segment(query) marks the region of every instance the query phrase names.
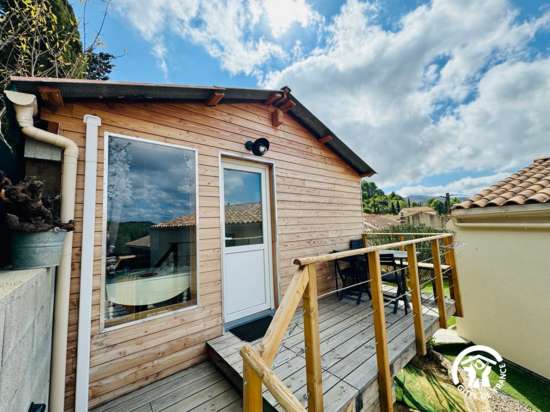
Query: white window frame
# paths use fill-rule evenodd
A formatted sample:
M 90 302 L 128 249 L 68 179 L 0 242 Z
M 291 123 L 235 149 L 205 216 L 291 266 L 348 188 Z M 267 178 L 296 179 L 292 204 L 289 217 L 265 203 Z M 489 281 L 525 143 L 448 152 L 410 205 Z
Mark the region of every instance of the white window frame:
M 104 132 L 104 143 L 103 147 L 104 151 L 103 186 L 102 236 L 101 253 L 101 288 L 100 311 L 100 332 L 107 332 L 136 325 L 156 319 L 169 316 L 174 316 L 182 312 L 192 310 L 200 307 L 200 278 L 199 217 L 199 166 L 198 161 L 199 153 L 198 149 L 182 145 L 169 143 L 111 132 Z M 107 239 L 107 214 L 108 164 L 109 141 L 111 137 L 119 138 L 181 149 L 193 151 L 195 159 L 195 214 L 196 220 L 195 224 L 196 272 L 196 303 L 192 305 L 168 311 L 147 317 L 107 327 L 105 325 L 105 280 L 106 275 L 105 271 Z

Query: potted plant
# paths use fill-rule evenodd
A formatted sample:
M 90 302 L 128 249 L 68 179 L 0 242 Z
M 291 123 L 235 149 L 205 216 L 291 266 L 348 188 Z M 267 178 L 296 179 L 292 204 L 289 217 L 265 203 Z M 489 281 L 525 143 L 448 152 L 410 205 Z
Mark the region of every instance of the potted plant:
M 63 225 L 56 216 L 55 206 L 58 202 L 59 196 L 48 199 L 43 196 L 44 182 L 33 177 L 27 178 L 17 184 L 13 184 L 0 170 L 0 202 L 2 206 L 5 223 L 12 235 L 11 246 L 11 262 L 14 269 L 24 269 L 38 267 L 49 267 L 59 265 L 61 258 L 64 240 L 67 232 L 75 229 L 72 221 Z

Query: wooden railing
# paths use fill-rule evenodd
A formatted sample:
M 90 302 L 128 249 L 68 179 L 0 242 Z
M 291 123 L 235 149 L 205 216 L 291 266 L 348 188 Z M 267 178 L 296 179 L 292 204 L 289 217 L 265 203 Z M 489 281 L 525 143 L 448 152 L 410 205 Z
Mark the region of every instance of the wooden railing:
M 257 351 L 251 345 L 245 344 L 241 350 L 244 380 L 243 391 L 243 409 L 247 412 L 261 411 L 263 403 L 262 385 L 265 385 L 282 407 L 288 411 L 306 411 L 301 403 L 274 373 L 272 369 L 272 364 L 299 304 L 303 299 L 304 330 L 308 410 L 314 412 L 323 412 L 323 391 L 322 387 L 318 300 L 316 264 L 359 255 L 367 255 L 371 288 L 381 409 L 385 411 L 393 411 L 392 383 L 382 288 L 382 277 L 379 254 L 382 249 L 402 248 L 407 250 L 407 267 L 409 272 L 417 354 L 426 355 L 426 341 L 423 322 L 421 300 L 421 287 L 419 278 L 416 245 L 422 242 L 429 242 L 431 246 L 436 297 L 438 308 L 440 328 L 447 328 L 447 319 L 439 241 L 443 241 L 445 260 L 451 271 L 448 281 L 452 284 L 451 295 L 455 302 L 457 316 L 462 316 L 462 307 L 454 254 L 452 233 L 434 234 L 415 239 L 403 240 L 404 236 L 417 234 L 389 233 L 379 233 L 384 235 L 399 236 L 400 241 L 324 255 L 300 258 L 294 261 L 299 267 L 293 276 L 273 319 Z M 365 246 L 368 239 L 364 234 Z M 370 232 L 368 236 L 379 235 Z

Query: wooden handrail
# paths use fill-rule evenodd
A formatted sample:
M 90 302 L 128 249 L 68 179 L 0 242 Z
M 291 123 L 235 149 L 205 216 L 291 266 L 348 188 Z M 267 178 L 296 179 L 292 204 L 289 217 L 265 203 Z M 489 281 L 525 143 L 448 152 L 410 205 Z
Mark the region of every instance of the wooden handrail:
M 414 239 L 396 242 L 350 250 L 328 254 L 295 259 L 293 263 L 302 266 L 317 263 L 331 261 L 348 257 L 366 254 L 371 252 L 400 247 L 418 243 L 425 242 L 447 238 L 453 236 L 452 232 L 451 233 L 439 234 L 418 239 Z
M 289 325 L 301 300 L 309 280 L 309 272 L 307 267 L 299 269 L 294 275 L 267 331 L 263 338 L 259 348 L 261 356 L 267 365 L 271 365 L 279 349 L 283 337 L 286 332 Z
M 313 264 L 304 267 L 300 267 L 293 276 L 273 319 L 260 345 L 258 354 L 250 345 L 245 345 L 242 349 L 244 382 L 243 389 L 243 405 L 245 412 L 257 412 L 262 410 L 262 383 L 266 385 L 271 392 L 287 411 L 296 412 L 305 410 L 298 400 L 288 390 L 273 373 L 270 368 L 284 336 L 300 302 L 303 297 L 303 307 L 305 344 L 306 371 L 308 396 L 308 410 L 312 412 L 323 412 L 323 402 L 322 377 L 320 359 L 320 346 L 317 281 L 316 269 Z
M 407 251 L 407 265 L 411 282 L 411 293 L 417 349 L 418 354 L 425 355 L 426 347 L 421 302 L 421 292 L 416 251 L 416 243 L 429 242 L 431 246 L 435 278 L 435 291 L 439 314 L 440 327 L 446 327 L 447 322 L 439 241 L 442 240 L 447 248 L 445 252 L 446 261 L 452 269 L 451 281 L 454 287 L 454 296 L 457 312 L 462 311 L 454 252 L 451 247 L 453 243 L 453 233 L 437 233 L 424 237 L 318 256 L 295 259 L 294 263 L 300 266 L 293 276 L 273 319 L 257 351 L 247 344 L 242 349 L 244 383 L 243 390 L 243 407 L 246 412 L 257 412 L 263 409 L 262 384 L 264 384 L 286 411 L 301 412 L 306 410 L 300 402 L 272 371 L 271 366 L 287 330 L 302 299 L 303 301 L 304 332 L 308 402 L 308 410 L 312 412 L 323 412 L 323 395 L 320 357 L 320 345 L 317 280 L 315 264 L 358 255 L 367 255 L 371 280 L 372 301 L 381 408 L 385 411 L 393 411 L 392 382 L 385 319 L 385 309 L 382 291 L 382 279 L 379 256 L 379 251 L 384 249 L 399 248 Z M 408 233 L 396 233 L 401 237 Z
M 285 410 L 290 411 L 305 411 L 305 409 L 302 405 L 289 389 L 284 385 L 268 366 L 260 356 L 249 344 L 245 344 L 241 349 L 240 352 L 246 365 L 250 367 L 254 372 L 266 386 Z M 261 385 L 260 387 L 260 396 L 261 394 Z M 256 408 L 254 412 L 259 411 Z
M 451 273 L 449 277 L 450 283 L 449 287 L 451 296 L 455 303 L 455 316 L 463 317 L 463 308 L 457 270 L 455 252 L 452 246 L 454 238 L 444 238 L 443 241 L 445 248 L 445 258 L 446 262 L 451 268 Z
M 368 254 L 368 261 L 369 271 L 372 283 L 371 291 L 375 337 L 376 352 L 378 371 L 378 382 L 381 411 L 393 412 L 392 379 L 390 366 L 388 342 L 386 330 L 385 313 L 384 302 L 382 290 L 382 283 L 379 250 L 374 250 Z
M 418 232 L 414 233 L 400 232 L 365 232 L 365 234 L 370 235 L 378 235 L 399 236 L 429 236 L 441 234 L 449 234 L 451 233 L 445 232 L 428 232 L 424 233 Z
M 427 354 L 427 349 L 425 337 L 421 301 L 421 290 L 418 269 L 416 250 L 416 245 L 413 244 L 406 247 L 407 249 L 407 260 L 411 290 L 411 300 L 413 308 L 413 312 L 415 331 L 415 337 L 417 352 L 417 354 L 423 356 Z
M 447 328 L 447 319 L 445 301 L 443 279 L 442 275 L 441 260 L 439 244 L 439 240 L 434 238 L 431 242 L 432 255 L 434 270 L 435 295 L 437 302 L 438 306 L 439 320 L 439 324 L 441 328 Z

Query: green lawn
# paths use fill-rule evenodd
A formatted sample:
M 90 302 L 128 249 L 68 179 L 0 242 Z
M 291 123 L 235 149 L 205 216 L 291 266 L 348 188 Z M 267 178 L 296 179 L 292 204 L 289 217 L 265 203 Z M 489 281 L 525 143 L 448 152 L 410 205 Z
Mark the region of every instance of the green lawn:
M 467 412 L 462 395 L 458 389 L 449 381 L 450 380 L 435 368 L 427 365 L 418 366 L 414 360 L 400 371 L 394 379 L 395 387 L 396 400 L 413 410 L 428 412 L 440 412 L 445 411 Z
M 433 296 L 433 289 L 432 284 L 433 283 L 429 282 L 428 283 L 424 282 L 425 283 L 422 288 L 421 291 L 422 294 L 426 294 L 432 296 Z M 444 287 L 444 293 L 446 297 L 450 297 L 450 295 L 448 279 L 443 279 Z M 450 327 L 454 326 L 456 323 L 456 317 L 452 316 L 448 318 L 447 326 Z
M 506 382 L 502 390 L 506 394 L 530 407 L 536 411 L 546 412 L 550 410 L 550 385 L 534 376 L 512 365 L 508 364 Z M 459 344 L 454 345 L 441 345 L 434 348 L 437 351 L 452 361 L 467 345 Z M 490 376 L 490 380 L 494 384 L 498 381 L 498 377 L 497 373 L 493 371 Z

